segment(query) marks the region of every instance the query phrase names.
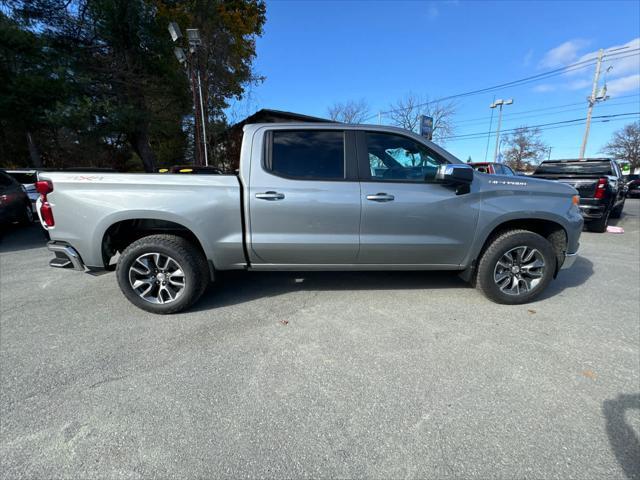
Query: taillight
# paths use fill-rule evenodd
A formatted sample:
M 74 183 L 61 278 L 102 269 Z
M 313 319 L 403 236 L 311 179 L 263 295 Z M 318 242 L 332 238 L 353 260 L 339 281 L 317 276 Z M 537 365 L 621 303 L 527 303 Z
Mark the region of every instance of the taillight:
M 40 209 L 40 213 L 43 220 L 47 226 L 48 227 L 53 227 L 55 224 L 51 207 L 49 203 L 45 201 L 46 202 L 43 202 Z
M 35 187 L 37 192 L 40 193 L 40 198 L 41 202 L 40 209 L 40 214 L 42 219 L 47 227 L 53 227 L 55 224 L 52 209 L 47 199 L 47 195 L 53 191 L 53 186 L 52 182 L 47 180 L 48 181 L 40 181 L 36 182 Z
M 52 182 L 47 180 L 48 181 L 40 181 L 36 182 L 35 187 L 37 192 L 45 196 L 53 191 L 53 186 Z
M 597 183 L 594 198 L 596 199 L 600 199 L 604 198 L 608 180 L 607 178 L 600 178 Z

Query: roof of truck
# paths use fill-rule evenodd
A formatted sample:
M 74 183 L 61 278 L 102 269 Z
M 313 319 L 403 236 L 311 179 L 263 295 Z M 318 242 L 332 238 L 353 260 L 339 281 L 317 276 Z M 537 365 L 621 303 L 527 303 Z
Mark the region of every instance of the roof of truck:
M 606 161 L 611 161 L 611 159 L 609 158 L 599 157 L 601 158 L 586 158 L 582 159 L 578 158 L 568 159 L 563 159 L 545 160 L 540 163 L 553 163 L 574 162 L 580 162 L 601 161 L 599 162 Z

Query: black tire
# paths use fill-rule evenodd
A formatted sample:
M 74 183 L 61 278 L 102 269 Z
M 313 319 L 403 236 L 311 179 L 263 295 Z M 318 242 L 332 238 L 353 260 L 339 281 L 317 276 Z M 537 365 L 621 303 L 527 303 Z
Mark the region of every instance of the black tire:
M 130 302 L 136 306 L 151 313 L 162 314 L 176 313 L 189 307 L 197 301 L 208 286 L 209 280 L 208 264 L 205 257 L 197 247 L 187 240 L 179 236 L 161 234 L 144 237 L 134 242 L 123 251 L 117 263 L 116 274 L 120 289 Z M 134 289 L 130 280 L 130 270 L 136 260 L 143 255 L 157 253 L 164 257 L 169 257 L 175 261 L 183 273 L 183 281 L 184 285 L 175 299 L 161 303 L 153 303 L 141 297 L 139 293 Z M 162 293 L 158 291 L 156 298 L 164 299 Z M 157 278 L 151 271 L 150 278 Z
M 603 215 L 600 219 L 592 220 L 586 223 L 588 230 L 598 233 L 604 233 L 607 229 L 609 217 L 612 211 L 608 210 Z
M 613 209 L 611 212 L 610 217 L 612 218 L 616 218 L 616 219 L 621 217 L 624 207 L 625 200 L 623 200 L 621 204 Z
M 555 271 L 557 262 L 556 255 L 550 242 L 538 234 L 525 230 L 509 230 L 498 235 L 492 240 L 484 251 L 478 263 L 476 279 L 476 287 L 487 297 L 496 303 L 514 305 L 530 302 L 544 290 L 552 279 Z M 541 273 L 540 277 L 536 277 L 534 286 L 526 291 L 520 291 L 520 285 L 526 286 L 525 280 L 517 280 L 517 293 L 510 294 L 504 292 L 496 282 L 493 275 L 498 275 L 498 262 L 504 260 L 503 255 L 519 247 L 525 247 L 536 250 L 544 262 L 544 267 L 536 269 L 536 273 Z M 514 275 L 509 269 L 509 275 L 516 276 L 520 275 L 525 276 L 524 271 Z M 516 262 L 520 271 L 521 262 Z M 525 249 L 524 259 L 528 255 Z

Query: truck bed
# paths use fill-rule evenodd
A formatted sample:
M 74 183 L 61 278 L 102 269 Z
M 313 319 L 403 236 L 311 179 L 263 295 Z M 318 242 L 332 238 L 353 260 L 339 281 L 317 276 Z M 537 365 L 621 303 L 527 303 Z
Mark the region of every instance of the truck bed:
M 53 184 L 53 191 L 47 197 L 53 211 L 55 226 L 48 228 L 52 240 L 71 243 L 78 250 L 86 266 L 98 268 L 104 266 L 104 255 L 101 247 L 107 230 L 115 224 L 132 219 L 147 219 L 162 222 L 172 222 L 193 232 L 209 258 L 230 269 L 243 267 L 246 263 L 244 254 L 240 188 L 239 179 L 234 175 L 135 174 L 105 173 L 43 172 L 40 176 L 40 180 L 50 180 Z

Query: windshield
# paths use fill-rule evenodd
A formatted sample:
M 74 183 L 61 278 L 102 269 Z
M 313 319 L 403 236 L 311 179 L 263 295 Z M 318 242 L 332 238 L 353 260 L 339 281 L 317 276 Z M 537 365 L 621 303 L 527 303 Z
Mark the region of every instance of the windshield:
M 535 174 L 556 174 L 579 175 L 612 175 L 611 163 L 607 161 L 598 162 L 577 161 L 573 162 L 543 163 L 536 169 Z
M 37 176 L 35 172 L 6 172 L 17 181 L 22 184 L 34 184 L 37 180 Z

